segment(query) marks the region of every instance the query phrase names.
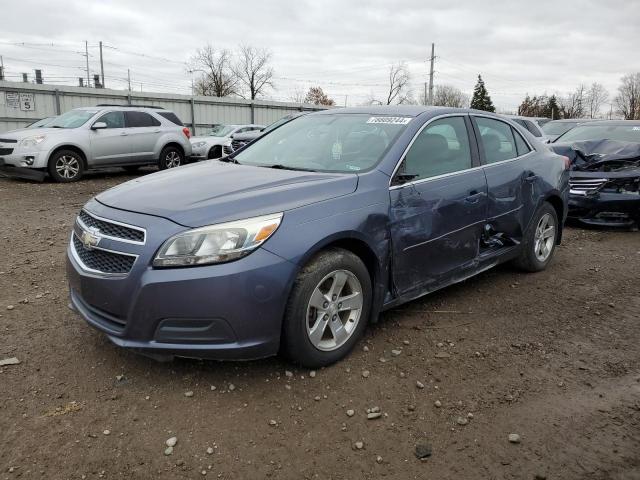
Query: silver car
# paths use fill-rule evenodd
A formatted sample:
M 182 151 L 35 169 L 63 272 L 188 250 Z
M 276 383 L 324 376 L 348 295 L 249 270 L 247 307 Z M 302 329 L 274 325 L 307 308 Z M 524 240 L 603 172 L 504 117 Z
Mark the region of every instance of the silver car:
M 232 135 L 240 133 L 259 131 L 265 127 L 264 125 L 249 124 L 247 125 L 217 125 L 209 130 L 205 135 L 191 138 L 192 152 L 191 160 L 195 161 L 219 158 L 224 155 L 223 148 L 226 145 L 230 145 Z
M 56 182 L 71 182 L 80 179 L 85 171 L 102 168 L 123 167 L 131 172 L 144 165 L 157 165 L 161 169 L 172 168 L 182 165 L 191 155 L 190 133 L 173 112 L 159 108 L 122 106 L 99 106 L 74 109 L 54 119 L 39 129 L 22 129 L 0 135 L 0 171 L 10 176 L 43 180 L 47 174 Z

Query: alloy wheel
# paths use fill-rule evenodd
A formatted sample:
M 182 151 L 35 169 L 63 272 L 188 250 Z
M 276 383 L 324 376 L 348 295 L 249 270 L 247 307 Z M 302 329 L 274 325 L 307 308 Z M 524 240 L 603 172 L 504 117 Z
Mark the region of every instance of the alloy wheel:
M 70 155 L 62 155 L 56 162 L 55 167 L 56 171 L 60 177 L 67 179 L 71 179 L 75 178 L 78 174 L 80 170 L 80 164 L 77 158 Z
M 314 290 L 309 301 L 307 309 L 306 328 L 309 339 L 314 347 L 323 351 L 332 351 L 341 347 L 353 334 L 360 319 L 363 306 L 363 298 L 362 287 L 357 277 L 352 273 L 346 270 L 336 270 L 325 276 L 319 283 Z
M 550 256 L 553 250 L 556 236 L 556 231 L 555 222 L 551 214 L 545 213 L 540 219 L 535 231 L 534 242 L 534 252 L 538 261 L 545 262 Z
M 165 162 L 166 168 L 172 168 L 180 166 L 181 162 L 181 159 L 179 153 L 175 151 L 171 151 L 169 152 L 168 152 L 165 158 Z

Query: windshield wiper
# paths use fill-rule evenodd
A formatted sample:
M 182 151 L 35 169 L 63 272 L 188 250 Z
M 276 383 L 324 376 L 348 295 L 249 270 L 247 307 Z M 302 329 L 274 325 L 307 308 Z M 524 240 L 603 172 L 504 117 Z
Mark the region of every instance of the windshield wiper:
M 268 168 L 297 171 L 317 172 L 317 170 L 313 169 L 297 167 L 290 166 L 286 166 L 282 164 L 275 164 L 271 165 L 265 165 L 262 167 Z
M 241 165 L 239 161 L 237 161 L 233 155 L 229 155 L 219 158 L 219 161 L 227 163 L 233 163 L 239 165 Z

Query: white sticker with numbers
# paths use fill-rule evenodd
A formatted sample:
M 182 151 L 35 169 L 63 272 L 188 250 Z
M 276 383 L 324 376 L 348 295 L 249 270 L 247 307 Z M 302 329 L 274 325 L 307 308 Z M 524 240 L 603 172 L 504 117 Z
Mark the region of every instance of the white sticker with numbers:
M 383 116 L 381 117 L 370 117 L 367 122 L 369 124 L 384 124 L 401 125 L 405 125 L 409 123 L 412 119 L 411 117 L 399 117 Z

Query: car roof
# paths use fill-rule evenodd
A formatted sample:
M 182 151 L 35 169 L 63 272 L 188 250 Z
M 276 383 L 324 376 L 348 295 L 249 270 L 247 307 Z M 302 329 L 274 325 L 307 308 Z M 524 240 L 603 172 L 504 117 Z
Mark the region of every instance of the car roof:
M 594 121 L 589 121 L 589 126 L 607 125 L 610 126 L 640 126 L 640 120 L 596 120 Z
M 575 118 L 573 119 L 560 119 L 552 120 L 548 123 L 554 122 L 559 123 L 576 123 L 574 122 L 581 123 L 598 121 L 593 119 L 587 118 Z
M 113 105 L 111 106 L 105 106 L 83 107 L 79 107 L 72 109 L 75 110 L 98 111 L 115 110 L 123 110 L 148 111 L 152 111 L 158 113 L 166 112 L 173 113 L 172 110 L 169 110 L 162 108 L 150 106 L 148 107 L 140 106 L 118 105 Z
M 479 114 L 491 116 L 497 119 L 504 119 L 505 117 L 494 113 L 480 110 L 446 107 L 411 105 L 375 105 L 371 106 L 336 108 L 324 110 L 311 113 L 313 115 L 350 114 L 388 115 L 410 117 L 416 117 L 423 114 L 431 114 L 431 116 L 460 113 Z
M 518 119 L 534 121 L 541 120 L 547 120 L 547 118 L 543 117 L 533 117 L 517 115 L 504 115 L 505 117 L 513 119 Z

